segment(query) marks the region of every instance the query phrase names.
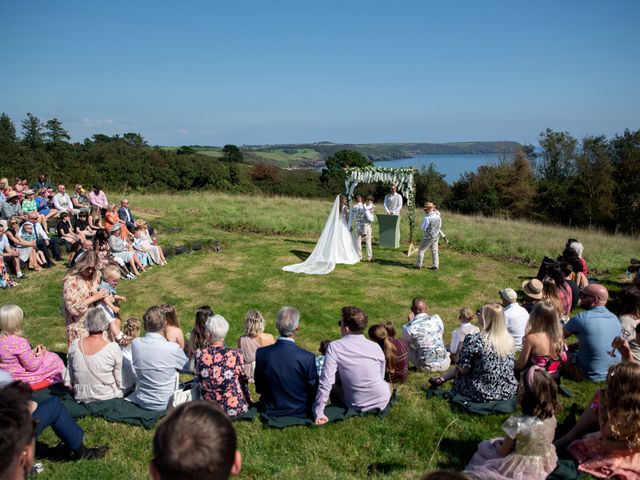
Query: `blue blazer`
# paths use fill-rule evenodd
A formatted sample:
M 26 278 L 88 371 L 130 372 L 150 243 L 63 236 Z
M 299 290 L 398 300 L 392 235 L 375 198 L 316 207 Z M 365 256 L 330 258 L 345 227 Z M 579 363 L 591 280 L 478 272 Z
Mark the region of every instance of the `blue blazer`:
M 291 416 L 305 418 L 312 418 L 311 407 L 315 399 L 318 384 L 318 380 L 314 354 L 297 346 L 294 342 L 279 339 L 275 344 L 260 348 L 256 352 L 256 365 L 254 374 L 256 390 L 260 395 L 260 410 L 270 416 L 278 417 L 283 416 Z

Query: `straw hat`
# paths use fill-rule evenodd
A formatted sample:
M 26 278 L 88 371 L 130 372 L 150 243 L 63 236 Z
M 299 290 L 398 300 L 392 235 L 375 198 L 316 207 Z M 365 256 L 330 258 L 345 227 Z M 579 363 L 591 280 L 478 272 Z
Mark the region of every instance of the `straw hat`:
M 535 278 L 533 279 L 524 281 L 522 284 L 522 289 L 529 298 L 541 300 L 543 296 L 543 285 L 541 281 Z

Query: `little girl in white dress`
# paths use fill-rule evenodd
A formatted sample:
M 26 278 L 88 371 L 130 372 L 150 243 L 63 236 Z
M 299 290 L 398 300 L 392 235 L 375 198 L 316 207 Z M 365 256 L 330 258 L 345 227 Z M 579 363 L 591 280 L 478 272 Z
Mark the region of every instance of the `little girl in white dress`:
M 511 417 L 504 422 L 502 427 L 507 437 L 483 441 L 469 463 L 464 473 L 475 479 L 500 480 L 544 480 L 557 467 L 557 457 L 553 441 L 557 423 L 554 414 L 558 407 L 556 383 L 542 367 L 534 366 L 522 373 L 518 393 L 518 399 L 523 415 Z

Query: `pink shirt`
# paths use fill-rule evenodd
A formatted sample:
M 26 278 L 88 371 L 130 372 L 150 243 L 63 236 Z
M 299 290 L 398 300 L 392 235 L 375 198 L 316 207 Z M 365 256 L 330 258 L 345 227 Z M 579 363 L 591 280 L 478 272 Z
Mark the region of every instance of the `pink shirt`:
M 64 364 L 58 355 L 52 352 L 47 352 L 43 355 L 36 356 L 29 343 L 25 338 L 14 335 L 0 336 L 0 369 L 10 374 L 14 380 L 18 380 L 30 384 L 38 383 L 44 380 L 50 380 L 54 383 L 62 380 L 62 372 L 64 369 Z
M 89 192 L 89 200 L 91 205 L 94 205 L 100 208 L 106 208 L 108 207 L 108 203 L 107 198 L 105 194 L 101 189 L 97 196 L 93 190 Z

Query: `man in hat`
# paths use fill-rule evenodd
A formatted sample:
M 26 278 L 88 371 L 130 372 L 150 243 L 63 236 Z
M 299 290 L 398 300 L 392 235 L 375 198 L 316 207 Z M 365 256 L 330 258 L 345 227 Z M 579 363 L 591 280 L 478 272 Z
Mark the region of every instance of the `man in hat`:
M 27 222 L 33 225 L 34 232 L 36 239 L 36 246 L 38 250 L 43 252 L 47 262 L 44 266 L 48 268 L 54 265 L 51 258 L 51 254 L 57 262 L 58 261 L 62 260 L 60 246 L 59 242 L 60 240 L 57 236 L 49 237 L 39 221 L 40 215 L 34 211 L 28 214 Z M 20 229 L 20 235 L 22 235 L 23 225 Z
M 421 269 L 423 264 L 425 252 L 430 247 L 432 256 L 432 264 L 431 269 L 436 270 L 439 268 L 439 259 L 438 244 L 441 228 L 441 218 L 436 209 L 435 205 L 431 202 L 426 202 L 424 205 L 425 216 L 421 228 L 423 232 L 423 238 L 419 247 L 418 258 L 414 268 Z
M 391 215 L 399 215 L 403 205 L 403 200 L 401 195 L 397 191 L 397 186 L 391 184 L 390 193 L 385 196 L 384 201 L 384 206 L 386 214 Z
M 24 220 L 26 217 L 23 212 L 19 200 L 19 195 L 15 190 L 10 190 L 6 195 L 6 201 L 0 204 L 0 219 L 8 220 L 12 217 L 16 218 L 19 220 Z
M 532 279 L 526 280 L 522 283 L 522 289 L 525 294 L 525 300 L 522 307 L 530 313 L 534 305 L 542 299 L 543 295 L 543 285 L 541 281 L 536 278 Z
M 499 291 L 499 292 L 504 310 L 504 314 L 508 332 L 513 337 L 516 350 L 519 351 L 522 349 L 522 341 L 529 319 L 529 312 L 523 307 L 518 304 L 517 299 L 517 294 L 512 288 L 506 288 Z

